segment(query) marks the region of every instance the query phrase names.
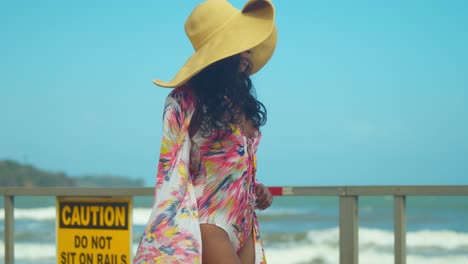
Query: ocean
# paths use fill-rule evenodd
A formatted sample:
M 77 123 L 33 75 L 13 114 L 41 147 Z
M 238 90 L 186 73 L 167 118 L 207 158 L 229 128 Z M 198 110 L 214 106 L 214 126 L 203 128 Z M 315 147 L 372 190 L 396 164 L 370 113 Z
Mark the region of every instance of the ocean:
M 332 264 L 339 263 L 339 232 L 338 225 L 339 201 L 337 197 L 285 197 L 275 197 L 273 205 L 267 210 L 258 212 L 261 232 L 263 237 L 268 264 Z M 438 263 L 468 264 L 468 197 L 424 197 L 407 197 L 407 264 L 434 264 Z M 56 263 L 55 228 L 56 220 L 55 197 L 15 197 L 15 264 L 43 264 Z M 393 197 L 359 197 L 359 264 L 393 263 Z M 133 252 L 135 252 L 140 236 L 149 216 L 152 201 L 152 197 L 135 197 L 133 208 Z M 0 219 L 0 247 L 4 249 L 4 219 L 3 198 L 1 198 Z M 4 263 L 4 251 L 0 249 L 0 263 Z

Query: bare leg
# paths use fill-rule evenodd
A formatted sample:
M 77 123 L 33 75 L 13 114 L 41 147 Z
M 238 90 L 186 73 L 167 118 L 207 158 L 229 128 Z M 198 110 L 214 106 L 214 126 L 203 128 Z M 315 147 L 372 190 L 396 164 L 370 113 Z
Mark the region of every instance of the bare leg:
M 242 264 L 254 264 L 255 260 L 255 248 L 252 233 L 254 232 L 252 232 L 245 242 L 241 249 L 240 248 L 239 257 Z
M 239 257 L 238 257 L 234 248 L 226 231 L 217 226 L 209 224 L 200 224 L 202 240 L 202 264 L 217 264 L 221 263 L 226 264 L 241 264 Z

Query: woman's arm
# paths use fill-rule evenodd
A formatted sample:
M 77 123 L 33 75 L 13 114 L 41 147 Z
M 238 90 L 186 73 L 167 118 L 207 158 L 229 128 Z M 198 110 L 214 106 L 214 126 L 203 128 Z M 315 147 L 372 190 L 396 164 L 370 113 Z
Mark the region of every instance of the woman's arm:
M 155 190 L 155 198 L 150 218 L 142 237 L 133 263 L 193 263 L 197 264 L 201 262 L 201 238 L 196 199 L 189 175 L 190 141 L 188 134 L 188 129 L 194 108 L 194 102 L 190 92 L 182 88 L 174 89 L 166 100 L 163 119 L 163 134 Z

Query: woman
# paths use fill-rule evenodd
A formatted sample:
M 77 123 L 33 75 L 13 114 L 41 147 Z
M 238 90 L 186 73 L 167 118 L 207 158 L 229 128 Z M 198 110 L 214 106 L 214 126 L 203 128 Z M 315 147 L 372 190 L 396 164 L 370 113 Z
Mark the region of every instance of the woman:
M 176 88 L 169 95 L 165 103 L 163 136 L 155 192 L 155 198 L 151 217 L 142 237 L 135 259 L 136 263 L 266 263 L 256 217 L 254 210 L 268 208 L 273 200 L 271 194 L 265 186 L 255 180 L 256 165 L 255 154 L 261 135 L 259 127 L 266 122 L 266 109 L 252 94 L 252 86 L 249 76 L 263 67 L 272 55 L 276 45 L 276 29 L 274 23 L 274 7 L 268 0 L 250 0 L 240 12 L 224 0 L 209 0 L 196 7 L 186 21 L 185 30 L 194 48 L 195 52 L 170 82 L 154 81 L 158 86 Z

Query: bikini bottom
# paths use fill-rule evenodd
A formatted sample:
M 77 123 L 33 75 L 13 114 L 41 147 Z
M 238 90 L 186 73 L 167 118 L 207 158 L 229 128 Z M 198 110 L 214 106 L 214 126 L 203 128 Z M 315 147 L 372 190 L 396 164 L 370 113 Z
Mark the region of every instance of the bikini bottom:
M 242 228 L 238 225 L 231 223 L 220 224 L 219 221 L 217 222 L 212 219 L 199 219 L 199 224 L 210 224 L 220 228 L 225 231 L 228 235 L 233 246 L 237 254 L 239 254 L 240 250 L 245 243 L 251 234 L 254 241 L 255 260 L 255 264 L 265 264 L 266 262 L 265 253 L 263 248 L 263 244 L 260 236 L 257 217 L 254 212 L 252 220 L 248 225 L 243 228 L 247 231 L 242 232 Z
M 249 227 L 250 232 L 243 232 L 241 227 L 235 224 L 222 224 L 210 221 L 202 221 L 198 222 L 202 225 L 203 224 L 207 224 L 215 226 L 222 229 L 223 230 L 227 233 L 234 248 L 237 254 L 240 250 L 242 248 L 246 241 L 252 233 L 253 228 L 253 224 L 249 224 L 250 228 Z

